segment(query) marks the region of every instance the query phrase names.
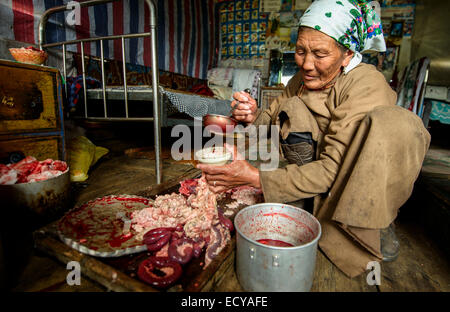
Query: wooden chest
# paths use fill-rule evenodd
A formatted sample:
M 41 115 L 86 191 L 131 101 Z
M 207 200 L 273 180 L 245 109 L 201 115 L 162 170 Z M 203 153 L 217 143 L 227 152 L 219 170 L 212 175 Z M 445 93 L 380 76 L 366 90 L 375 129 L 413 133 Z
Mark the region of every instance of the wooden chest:
M 42 66 L 26 64 L 4 60 L 0 60 L 0 162 L 9 162 L 19 155 L 28 156 L 33 156 L 40 160 L 48 158 L 66 160 L 65 151 L 61 78 L 58 69 Z

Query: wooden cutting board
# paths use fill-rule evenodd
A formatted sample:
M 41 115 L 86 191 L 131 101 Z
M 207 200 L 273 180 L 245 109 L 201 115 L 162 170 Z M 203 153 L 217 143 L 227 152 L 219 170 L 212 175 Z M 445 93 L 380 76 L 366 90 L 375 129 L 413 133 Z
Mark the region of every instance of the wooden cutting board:
M 59 240 L 56 229 L 58 220 L 34 232 L 34 239 L 36 248 L 57 259 L 65 265 L 71 261 L 79 261 L 82 274 L 111 290 L 116 291 L 160 291 L 139 280 L 136 273 L 140 262 L 147 258 L 150 254 L 146 252 L 114 258 L 99 258 L 84 254 L 68 246 Z M 189 262 L 183 269 L 183 274 L 176 284 L 166 291 L 185 291 L 189 292 L 208 291 L 230 270 L 234 270 L 235 244 L 235 233 L 232 233 L 231 241 L 211 263 L 205 270 L 199 263 L 204 262 L 204 252 L 200 257 Z M 172 180 L 132 195 L 137 195 L 152 198 L 156 196 L 178 191 L 179 185 L 179 181 Z M 218 202 L 218 207 L 224 207 L 230 200 L 229 198 Z M 191 173 L 191 175 L 183 176 L 180 180 L 197 177 L 198 173 Z M 236 209 L 234 215 L 228 216 L 232 221 L 236 213 L 246 206 L 242 205 Z

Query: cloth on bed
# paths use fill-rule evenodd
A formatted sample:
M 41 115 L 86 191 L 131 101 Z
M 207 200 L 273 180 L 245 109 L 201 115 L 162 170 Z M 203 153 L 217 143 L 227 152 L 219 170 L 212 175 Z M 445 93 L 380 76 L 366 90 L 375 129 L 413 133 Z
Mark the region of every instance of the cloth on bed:
M 430 101 L 432 104 L 432 109 L 430 115 L 430 119 L 433 120 L 437 120 L 442 123 L 445 124 L 450 124 L 450 104 L 446 103 L 447 102 L 435 101 Z
M 212 97 L 207 97 L 198 95 L 175 92 L 168 91 L 160 87 L 160 92 L 168 97 L 172 105 L 176 107 L 178 111 L 185 113 L 192 117 L 202 117 L 208 114 L 216 114 L 227 115 L 229 114 L 231 101 L 227 100 L 222 100 L 216 99 Z
M 249 88 L 251 96 L 256 99 L 258 98 L 258 90 L 259 80 L 261 75 L 260 71 L 251 69 L 242 69 L 227 67 L 217 67 L 209 70 L 207 75 L 209 88 L 214 92 L 214 97 L 221 99 L 226 99 L 233 100 L 233 94 L 236 92 L 242 91 Z
M 67 96 L 68 100 L 68 104 L 71 111 L 75 110 L 79 101 L 80 95 L 83 89 L 83 77 L 84 76 L 80 75 L 76 77 L 68 77 L 67 80 L 68 87 L 67 89 L 69 94 Z M 101 87 L 101 83 L 97 79 L 90 77 L 86 77 L 86 86 L 89 90 L 89 88 L 97 88 Z

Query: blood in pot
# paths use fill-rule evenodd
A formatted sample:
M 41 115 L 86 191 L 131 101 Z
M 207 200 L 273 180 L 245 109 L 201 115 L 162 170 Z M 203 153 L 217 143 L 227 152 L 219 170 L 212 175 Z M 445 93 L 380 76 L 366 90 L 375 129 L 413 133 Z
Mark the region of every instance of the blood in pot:
M 280 247 L 293 247 L 295 246 L 291 244 L 280 240 L 266 239 L 260 239 L 256 241 L 258 242 L 267 245 L 271 246 Z

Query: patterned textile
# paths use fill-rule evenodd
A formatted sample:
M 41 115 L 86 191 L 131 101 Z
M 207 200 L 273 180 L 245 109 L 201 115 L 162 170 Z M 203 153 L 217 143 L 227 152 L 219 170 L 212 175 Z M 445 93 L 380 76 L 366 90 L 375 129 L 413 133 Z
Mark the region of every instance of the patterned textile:
M 315 0 L 300 19 L 299 26 L 306 26 L 320 31 L 331 37 L 344 46 L 356 53 L 350 63 L 345 70 L 346 73 L 355 67 L 361 62 L 362 58 L 360 53 L 368 50 L 384 52 L 386 49 L 380 18 L 365 0 Z
M 226 100 L 222 100 L 216 99 L 212 97 L 207 97 L 198 95 L 174 92 L 168 91 L 160 87 L 160 92 L 167 96 L 173 106 L 180 112 L 185 113 L 192 117 L 202 117 L 208 114 L 213 114 L 228 115 L 230 110 L 230 105 L 231 101 Z
M 82 92 L 83 88 L 83 80 L 82 75 L 80 75 L 76 77 L 69 77 L 67 78 L 68 90 L 68 100 L 69 108 L 73 111 L 75 110 L 78 103 L 79 103 L 80 93 Z M 101 87 L 101 85 L 100 81 L 90 77 L 86 77 L 86 85 L 87 89 L 92 88 L 97 88 Z
M 430 116 L 431 121 L 432 120 L 437 120 L 442 123 L 445 124 L 450 124 L 450 104 L 448 103 L 437 101 L 431 101 L 432 103 L 432 108 Z
M 157 44 L 159 69 L 199 78 L 206 79 L 207 70 L 213 67 L 217 62 L 219 46 L 219 30 L 216 22 L 218 11 L 213 0 L 157 0 L 157 11 L 158 26 L 157 31 L 158 40 Z M 67 25 L 65 20 L 67 13 L 61 12 L 51 15 L 47 24 L 46 33 L 47 43 L 110 35 L 149 32 L 149 10 L 144 0 L 124 0 L 83 8 L 81 10 L 81 25 L 75 27 Z M 43 12 L 53 7 L 67 4 L 70 0 L 1 0 L 0 5 L 0 34 L 5 38 L 34 44 L 38 44 L 38 29 L 39 19 Z M 146 66 L 150 66 L 150 37 L 125 39 L 127 62 Z M 122 60 L 121 40 L 109 40 L 104 42 L 104 53 L 106 58 L 118 60 Z M 100 56 L 100 42 L 95 42 L 85 43 L 85 53 L 89 55 Z M 80 53 L 81 49 L 80 44 L 68 46 L 67 51 Z

